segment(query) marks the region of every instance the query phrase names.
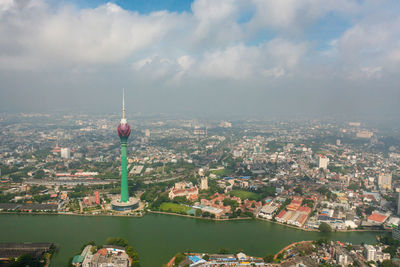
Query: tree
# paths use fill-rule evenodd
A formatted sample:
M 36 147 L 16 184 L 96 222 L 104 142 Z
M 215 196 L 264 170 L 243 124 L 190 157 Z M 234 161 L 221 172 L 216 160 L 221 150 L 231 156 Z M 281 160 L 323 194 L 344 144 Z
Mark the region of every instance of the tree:
M 315 241 L 315 243 L 319 246 L 324 245 L 322 244 L 327 244 L 328 242 L 329 241 L 325 238 L 321 238 Z
M 371 215 L 372 213 L 375 209 L 374 207 L 370 206 L 365 209 L 365 213 L 368 215 Z
M 175 265 L 180 265 L 178 264 L 184 260 L 186 256 L 182 253 L 177 253 L 175 256 Z
M 396 265 L 390 260 L 384 260 L 381 265 L 383 267 L 395 267 Z
M 123 247 L 127 247 L 128 245 L 128 241 L 122 238 L 116 238 L 110 237 L 106 239 L 106 244 L 109 245 L 114 245 Z
M 202 215 L 202 211 L 200 209 L 196 209 L 195 214 L 197 216 L 201 216 Z
M 126 252 L 131 259 L 132 257 L 132 266 L 137 267 L 141 266 L 140 265 L 138 253 L 136 252 L 132 246 L 127 246 L 126 248 Z
M 45 173 L 43 170 L 39 170 L 34 174 L 34 178 L 40 179 L 44 177 Z
M 24 254 L 20 256 L 19 256 L 16 261 L 10 264 L 9 266 L 14 267 L 23 267 L 27 266 L 32 267 L 40 267 L 44 266 L 44 263 L 41 262 L 40 258 L 38 259 L 28 254 Z
M 323 222 L 319 225 L 319 229 L 320 231 L 325 233 L 333 231 L 332 230 L 332 229 L 330 225 L 324 222 Z
M 220 254 L 229 254 L 229 251 L 228 250 L 224 248 L 220 248 L 218 252 Z
M 270 263 L 273 262 L 274 256 L 275 255 L 269 254 L 268 254 L 263 258 L 266 263 Z

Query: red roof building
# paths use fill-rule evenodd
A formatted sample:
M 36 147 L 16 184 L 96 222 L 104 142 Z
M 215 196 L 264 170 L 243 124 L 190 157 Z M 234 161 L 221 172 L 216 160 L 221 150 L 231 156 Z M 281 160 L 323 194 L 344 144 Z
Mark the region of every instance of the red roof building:
M 368 218 L 368 222 L 379 224 L 381 224 L 385 222 L 387 220 L 388 216 L 384 214 L 376 213 L 372 213 Z

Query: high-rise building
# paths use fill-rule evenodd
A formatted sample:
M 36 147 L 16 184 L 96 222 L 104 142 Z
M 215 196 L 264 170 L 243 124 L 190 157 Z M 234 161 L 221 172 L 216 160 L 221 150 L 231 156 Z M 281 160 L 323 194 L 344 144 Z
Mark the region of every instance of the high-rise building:
M 70 159 L 70 148 L 61 148 L 61 157 L 65 159 Z
M 149 129 L 146 129 L 145 131 L 145 135 L 146 137 L 150 137 L 151 133 Z
M 399 191 L 397 198 L 397 215 L 400 215 L 400 193 Z
M 320 155 L 319 157 L 318 164 L 318 168 L 321 168 L 325 170 L 327 169 L 329 161 L 329 158 L 323 155 Z
M 129 198 L 128 188 L 127 171 L 127 141 L 129 136 L 131 132 L 131 128 L 127 122 L 125 114 L 125 104 L 124 95 L 123 93 L 122 113 L 122 117 L 120 123 L 117 128 L 117 133 L 120 138 L 121 150 L 121 191 L 120 200 L 116 200 L 112 202 L 112 209 L 121 211 L 126 210 L 130 210 L 136 208 L 138 205 L 138 200 L 133 198 Z
M 200 190 L 208 190 L 208 178 L 206 177 L 202 177 L 201 179 Z
M 378 183 L 379 189 L 390 190 L 391 190 L 392 186 L 391 187 L 392 181 L 392 174 L 390 173 L 380 173 L 378 177 Z
M 376 249 L 371 245 L 366 245 L 364 246 L 365 250 L 364 252 L 364 256 L 366 260 L 367 261 L 375 261 L 376 253 Z

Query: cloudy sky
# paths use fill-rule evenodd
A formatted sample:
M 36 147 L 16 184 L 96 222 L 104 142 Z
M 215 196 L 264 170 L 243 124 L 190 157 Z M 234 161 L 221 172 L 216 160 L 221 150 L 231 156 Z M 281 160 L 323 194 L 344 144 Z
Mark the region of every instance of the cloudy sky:
M 400 115 L 400 1 L 370 0 L 205 0 L 186 1 L 182 0 L 137 0 L 113 1 L 0 0 L 0 111 L 49 111 L 54 110 L 104 112 L 115 112 L 119 110 L 122 87 L 126 88 L 128 109 L 132 112 L 153 113 L 158 112 L 171 113 L 221 115 L 255 114 L 274 115 L 329 114 L 370 115 L 383 114 Z

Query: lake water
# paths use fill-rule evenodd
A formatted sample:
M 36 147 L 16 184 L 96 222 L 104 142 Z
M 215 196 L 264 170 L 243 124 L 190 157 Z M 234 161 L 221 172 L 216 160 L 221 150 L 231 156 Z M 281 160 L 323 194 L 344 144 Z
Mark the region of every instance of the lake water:
M 59 267 L 66 266 L 69 258 L 77 254 L 84 243 L 92 240 L 102 245 L 107 237 L 121 237 L 127 239 L 132 246 L 138 251 L 142 267 L 159 267 L 163 264 L 168 262 L 170 258 L 178 252 L 183 252 L 189 250 L 195 252 L 215 252 L 222 247 L 232 251 L 242 249 L 249 255 L 262 257 L 268 254 L 275 253 L 287 245 L 295 241 L 308 240 L 313 240 L 323 237 L 334 240 L 347 241 L 357 244 L 362 242 L 375 244 L 377 232 L 357 232 L 324 234 L 316 232 L 307 232 L 260 220 L 220 221 L 221 222 L 158 214 L 148 214 L 141 218 L 120 217 L 47 215 L 34 215 L 0 214 L 0 242 L 53 242 L 60 248 L 52 259 L 51 267 Z

